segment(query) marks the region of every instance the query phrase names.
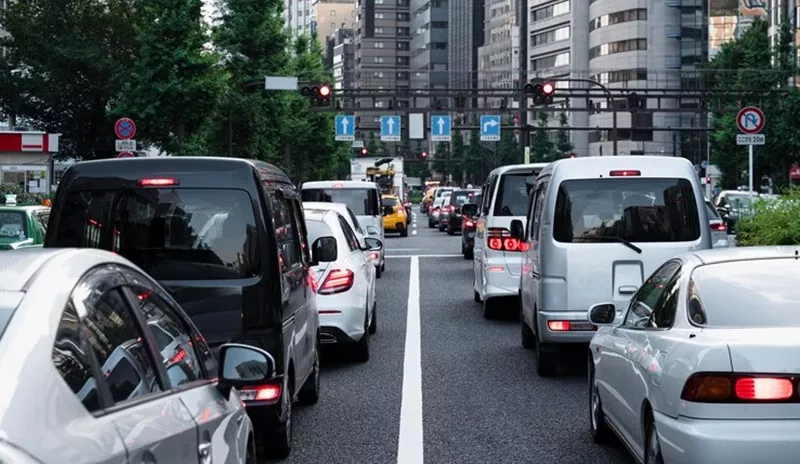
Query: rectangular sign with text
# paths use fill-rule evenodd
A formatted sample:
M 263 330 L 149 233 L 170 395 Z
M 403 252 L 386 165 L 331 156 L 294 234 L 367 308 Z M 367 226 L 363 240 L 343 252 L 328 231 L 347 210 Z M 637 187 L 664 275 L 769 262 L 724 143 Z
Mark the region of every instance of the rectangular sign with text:
M 736 139 L 737 145 L 765 145 L 765 134 L 737 134 Z

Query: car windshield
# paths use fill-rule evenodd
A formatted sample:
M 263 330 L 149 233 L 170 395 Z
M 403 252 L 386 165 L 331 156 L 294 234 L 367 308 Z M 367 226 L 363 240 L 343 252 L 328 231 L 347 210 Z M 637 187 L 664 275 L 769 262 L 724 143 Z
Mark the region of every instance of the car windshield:
M 800 287 L 796 284 L 800 276 L 796 259 L 780 259 L 746 260 L 703 265 L 693 270 L 688 294 L 689 302 L 687 307 L 690 320 L 696 324 L 714 327 L 800 327 Z
M 527 212 L 529 184 L 533 172 L 516 172 L 502 175 L 499 180 L 498 193 L 495 201 L 494 216 L 525 216 Z
M 0 214 L 0 238 L 5 238 L 24 239 L 28 236 L 26 215 L 20 211 L 2 211 Z
M 308 243 L 312 244 L 321 237 L 335 237 L 333 232 L 328 225 L 321 221 L 307 219 L 306 221 L 308 238 Z
M 68 247 L 92 247 L 110 249 L 131 260 L 157 280 L 193 280 L 246 278 L 260 274 L 260 256 L 258 238 L 251 198 L 246 191 L 234 189 L 194 189 L 170 188 L 166 189 L 141 189 L 90 191 L 72 191 L 66 196 L 55 232 L 47 246 Z
M 363 216 L 380 216 L 380 211 L 377 190 L 373 189 L 359 188 L 325 188 L 323 189 L 313 188 L 303 189 L 301 193 L 303 201 L 343 203 L 353 210 L 356 215 Z
M 633 242 L 670 242 L 693 241 L 700 237 L 699 216 L 692 184 L 686 179 L 654 178 L 627 178 L 616 178 L 568 180 L 561 183 L 557 195 L 553 233 L 556 241 L 569 243 L 594 242 L 603 239 L 615 238 Z

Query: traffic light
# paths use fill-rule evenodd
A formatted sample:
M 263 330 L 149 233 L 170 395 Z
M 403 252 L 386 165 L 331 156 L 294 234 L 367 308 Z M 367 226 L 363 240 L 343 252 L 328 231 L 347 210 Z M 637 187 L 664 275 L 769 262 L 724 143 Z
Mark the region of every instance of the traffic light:
M 555 91 L 555 86 L 552 82 L 539 79 L 535 79 L 525 84 L 524 89 L 525 93 L 534 100 L 534 105 L 536 106 L 552 104 Z
M 313 107 L 321 107 L 330 106 L 332 91 L 330 86 L 326 84 L 316 83 L 311 83 L 307 85 L 304 85 L 301 89 L 301 94 L 310 99 L 311 105 Z
M 366 147 L 362 148 L 361 149 L 361 156 L 367 156 L 368 152 L 368 151 Z
M 421 158 L 424 159 L 428 158 L 427 157 L 427 152 L 423 151 L 421 154 Z

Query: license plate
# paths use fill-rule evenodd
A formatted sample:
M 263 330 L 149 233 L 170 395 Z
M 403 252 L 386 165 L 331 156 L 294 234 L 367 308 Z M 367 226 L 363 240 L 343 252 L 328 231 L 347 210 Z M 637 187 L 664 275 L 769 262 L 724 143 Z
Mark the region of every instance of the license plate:
M 591 331 L 596 330 L 596 327 L 590 322 L 570 322 L 570 330 L 579 331 Z

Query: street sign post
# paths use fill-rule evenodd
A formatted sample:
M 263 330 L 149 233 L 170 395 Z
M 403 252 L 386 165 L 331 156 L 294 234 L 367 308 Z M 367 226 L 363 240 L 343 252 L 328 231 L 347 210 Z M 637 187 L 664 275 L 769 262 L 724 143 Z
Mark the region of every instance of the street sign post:
M 451 142 L 451 136 L 452 120 L 450 115 L 431 115 L 431 141 Z
M 126 158 L 135 157 L 135 154 L 131 152 L 125 151 L 127 152 L 120 152 L 117 157 L 118 158 Z
M 501 128 L 501 115 L 483 115 L 480 119 L 480 141 L 498 141 L 502 138 L 500 136 Z
M 136 151 L 136 141 L 128 139 L 120 139 L 116 141 L 116 152 L 129 152 Z
M 401 128 L 401 116 L 393 116 L 385 115 L 381 117 L 381 141 L 388 142 L 386 141 L 396 142 L 401 140 L 400 134 Z
M 340 141 L 354 141 L 355 125 L 355 116 L 351 115 L 337 115 L 335 118 L 335 140 Z
M 754 154 L 753 149 L 753 145 L 763 145 L 765 142 L 765 136 L 759 133 L 764 129 L 765 123 L 765 117 L 763 111 L 757 107 L 749 106 L 743 108 L 738 112 L 736 120 L 739 129 L 742 134 L 737 135 L 737 145 L 747 145 L 749 153 L 749 192 L 753 192 Z

